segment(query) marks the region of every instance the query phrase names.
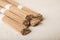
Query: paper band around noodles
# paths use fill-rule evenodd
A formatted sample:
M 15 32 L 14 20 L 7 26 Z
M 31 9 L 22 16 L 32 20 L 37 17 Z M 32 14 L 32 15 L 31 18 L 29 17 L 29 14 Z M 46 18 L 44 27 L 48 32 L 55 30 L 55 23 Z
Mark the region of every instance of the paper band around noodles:
M 21 9 L 24 7 L 22 5 L 18 5 L 18 8 Z
M 13 5 L 9 4 L 6 4 L 8 5 L 4 5 L 6 6 L 0 10 L 1 13 L 5 13 L 6 10 L 10 10 L 8 9 Z
M 9 11 L 9 9 L 12 5 L 11 4 L 7 4 L 7 6 L 6 4 L 4 8 L 8 9 Z
M 0 11 L 2 13 L 6 13 L 4 12 L 8 9 L 2 8 Z

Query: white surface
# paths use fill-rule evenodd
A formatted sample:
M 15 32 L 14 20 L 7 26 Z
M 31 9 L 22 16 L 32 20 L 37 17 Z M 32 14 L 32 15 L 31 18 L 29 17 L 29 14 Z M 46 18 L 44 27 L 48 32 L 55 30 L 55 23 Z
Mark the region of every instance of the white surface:
M 4 23 L 0 20 L 0 40 L 60 40 L 60 0 L 14 0 L 28 7 L 29 8 L 33 9 L 35 11 L 40 13 L 41 12 L 44 16 L 45 19 L 44 20 L 42 23 L 43 24 L 41 24 L 36 27 L 31 27 L 29 28 L 33 31 L 31 33 L 25 36 L 23 36 L 19 33 Z M 1 15 L 0 15 L 0 17 L 3 16 Z M 0 18 L 0 19 L 1 19 L 1 18 Z

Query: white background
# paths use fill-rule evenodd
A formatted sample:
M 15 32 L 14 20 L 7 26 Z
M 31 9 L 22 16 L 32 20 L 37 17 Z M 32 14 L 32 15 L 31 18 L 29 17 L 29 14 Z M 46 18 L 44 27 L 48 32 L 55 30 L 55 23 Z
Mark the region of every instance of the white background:
M 2 21 L 2 16 L 4 15 L 0 14 L 0 40 L 60 40 L 60 0 L 14 0 L 17 2 L 35 11 L 41 13 L 44 17 L 44 22 L 43 20 L 42 24 L 38 25 L 39 26 L 33 27 L 31 26 L 30 28 L 32 32 L 29 34 L 25 36 L 22 35 L 8 25 L 3 22 Z

